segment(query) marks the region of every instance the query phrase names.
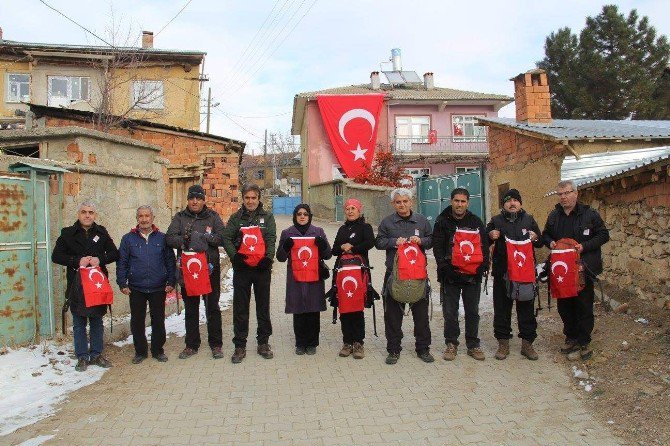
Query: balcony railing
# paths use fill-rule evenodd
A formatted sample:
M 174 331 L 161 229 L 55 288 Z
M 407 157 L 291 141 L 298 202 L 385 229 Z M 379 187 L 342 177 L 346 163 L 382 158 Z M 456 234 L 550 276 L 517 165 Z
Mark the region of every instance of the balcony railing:
M 396 137 L 393 141 L 392 152 L 396 155 L 401 155 L 406 154 L 410 155 L 423 154 L 488 154 L 488 145 L 486 137 L 438 137 L 436 141 L 431 144 L 428 138 L 406 138 Z

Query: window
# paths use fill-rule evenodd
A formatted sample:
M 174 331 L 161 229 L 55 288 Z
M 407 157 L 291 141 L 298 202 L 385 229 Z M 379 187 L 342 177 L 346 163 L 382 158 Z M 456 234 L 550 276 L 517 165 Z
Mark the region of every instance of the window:
M 164 85 L 162 81 L 135 81 L 132 86 L 133 90 L 133 108 L 140 109 L 164 109 Z
M 485 126 L 481 126 L 474 124 L 478 116 L 458 115 L 452 115 L 453 140 L 460 142 L 479 142 L 486 141 L 486 130 Z
M 478 168 L 474 166 L 463 166 L 459 167 L 456 167 L 456 173 L 465 173 L 471 171 L 477 170 Z
M 66 76 L 48 76 L 48 106 L 67 106 L 72 102 L 81 100 L 88 101 L 90 98 L 90 77 Z
M 411 176 L 416 179 L 421 177 L 425 175 L 430 175 L 430 168 L 404 168 L 403 170 L 406 174 Z
M 8 74 L 7 79 L 7 85 L 8 85 L 6 101 L 9 102 L 30 102 L 30 74 Z
M 396 150 L 405 151 L 411 150 L 412 146 L 412 143 L 428 143 L 428 135 L 430 128 L 430 116 L 396 116 L 395 119 L 396 145 Z
M 265 171 L 263 170 L 255 170 L 253 174 L 254 179 L 263 180 L 265 177 Z

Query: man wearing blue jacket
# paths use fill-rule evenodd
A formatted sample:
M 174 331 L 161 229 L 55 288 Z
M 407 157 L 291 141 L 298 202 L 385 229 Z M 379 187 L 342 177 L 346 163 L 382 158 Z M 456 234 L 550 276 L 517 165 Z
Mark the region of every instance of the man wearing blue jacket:
M 148 346 L 145 330 L 146 307 L 148 302 L 152 328 L 151 343 L 151 356 L 162 363 L 168 360 L 163 348 L 166 339 L 165 320 L 165 304 L 166 294 L 172 291 L 175 284 L 175 257 L 173 251 L 165 244 L 165 235 L 153 224 L 155 216 L 151 207 L 147 205 L 138 207 L 136 215 L 138 225 L 122 238 L 120 246 L 120 256 L 117 262 L 117 282 L 122 293 L 129 295 L 131 315 L 130 323 L 135 353 L 132 363 L 138 364 L 148 357 Z

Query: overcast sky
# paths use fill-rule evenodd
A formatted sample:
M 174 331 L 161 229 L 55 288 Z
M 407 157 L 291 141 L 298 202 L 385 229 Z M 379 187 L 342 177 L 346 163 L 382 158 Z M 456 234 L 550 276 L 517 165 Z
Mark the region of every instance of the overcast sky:
M 368 82 L 370 73 L 389 59 L 391 48 L 401 48 L 403 69 L 416 71 L 420 76 L 427 71 L 434 72 L 436 86 L 484 92 L 514 95 L 510 77 L 533 67 L 543 56 L 544 40 L 549 33 L 567 25 L 575 31 L 582 30 L 586 16 L 598 15 L 604 2 L 585 0 L 501 1 L 403 0 L 191 0 L 182 13 L 155 37 L 154 47 L 167 49 L 207 51 L 205 71 L 210 80 L 202 91 L 205 99 L 207 86 L 212 88 L 214 102 L 219 103 L 212 115 L 211 133 L 247 141 L 251 150 L 262 143 L 264 130 L 287 133 L 290 129 L 293 97 L 299 92 Z M 140 36 L 142 30 L 160 31 L 189 0 L 44 0 L 49 4 L 102 37 L 108 36 L 113 12 L 121 35 Z M 33 42 L 101 45 L 100 41 L 37 0 L 0 0 L 0 23 L 5 39 Z M 670 0 L 639 0 L 614 2 L 625 15 L 633 8 L 648 17 L 659 33 L 670 36 Z M 512 105 L 501 110 L 502 116 L 514 116 Z

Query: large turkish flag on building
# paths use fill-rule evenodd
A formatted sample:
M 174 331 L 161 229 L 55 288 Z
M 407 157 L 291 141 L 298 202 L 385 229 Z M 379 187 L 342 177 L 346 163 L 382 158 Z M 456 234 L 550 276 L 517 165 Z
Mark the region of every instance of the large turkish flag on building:
M 106 277 L 99 267 L 81 267 L 79 271 L 80 271 L 81 280 L 85 303 L 85 307 L 89 307 L 101 305 L 111 305 L 113 302 L 113 291 L 107 277 Z
M 516 282 L 527 283 L 531 283 L 535 282 L 535 267 L 534 252 L 531 240 L 527 239 L 522 241 L 513 240 L 505 237 L 505 241 L 507 253 L 507 268 L 509 280 Z
M 240 230 L 242 234 L 241 244 L 238 250 L 238 252 L 247 256 L 244 260 L 246 264 L 252 267 L 256 267 L 260 261 L 265 256 L 266 250 L 266 246 L 259 226 L 248 226 L 246 227 L 241 227 Z
M 410 242 L 399 246 L 397 250 L 398 260 L 398 278 L 401 280 L 419 280 L 427 278 L 427 260 L 425 255 L 418 244 Z
M 550 256 L 550 289 L 552 298 L 569 298 L 577 296 L 579 290 L 578 286 L 579 282 L 579 272 L 578 253 L 573 249 L 562 249 L 560 250 L 552 250 Z
M 209 274 L 209 267 L 207 257 L 205 252 L 191 252 L 183 251 L 181 255 L 181 267 L 182 275 L 187 296 L 199 296 L 209 294 L 212 290 Z
M 319 262 L 318 249 L 315 243 L 315 237 L 292 237 L 294 243 L 291 249 L 291 267 L 294 279 L 298 282 L 315 282 L 319 280 Z
M 347 177 L 352 178 L 365 171 L 365 167 L 371 167 L 374 155 L 380 114 L 384 98 L 384 94 L 367 94 L 363 95 L 317 95 L 317 101 L 326 130 L 334 152 Z
M 455 232 L 452 251 L 452 265 L 459 271 L 467 275 L 475 275 L 478 268 L 483 262 L 483 254 L 481 244 L 481 238 L 479 230 L 473 230 L 457 228 Z
M 338 307 L 340 314 L 355 312 L 364 310 L 364 304 L 367 288 L 364 280 L 362 267 L 358 265 L 340 267 L 337 271 L 337 284 Z

